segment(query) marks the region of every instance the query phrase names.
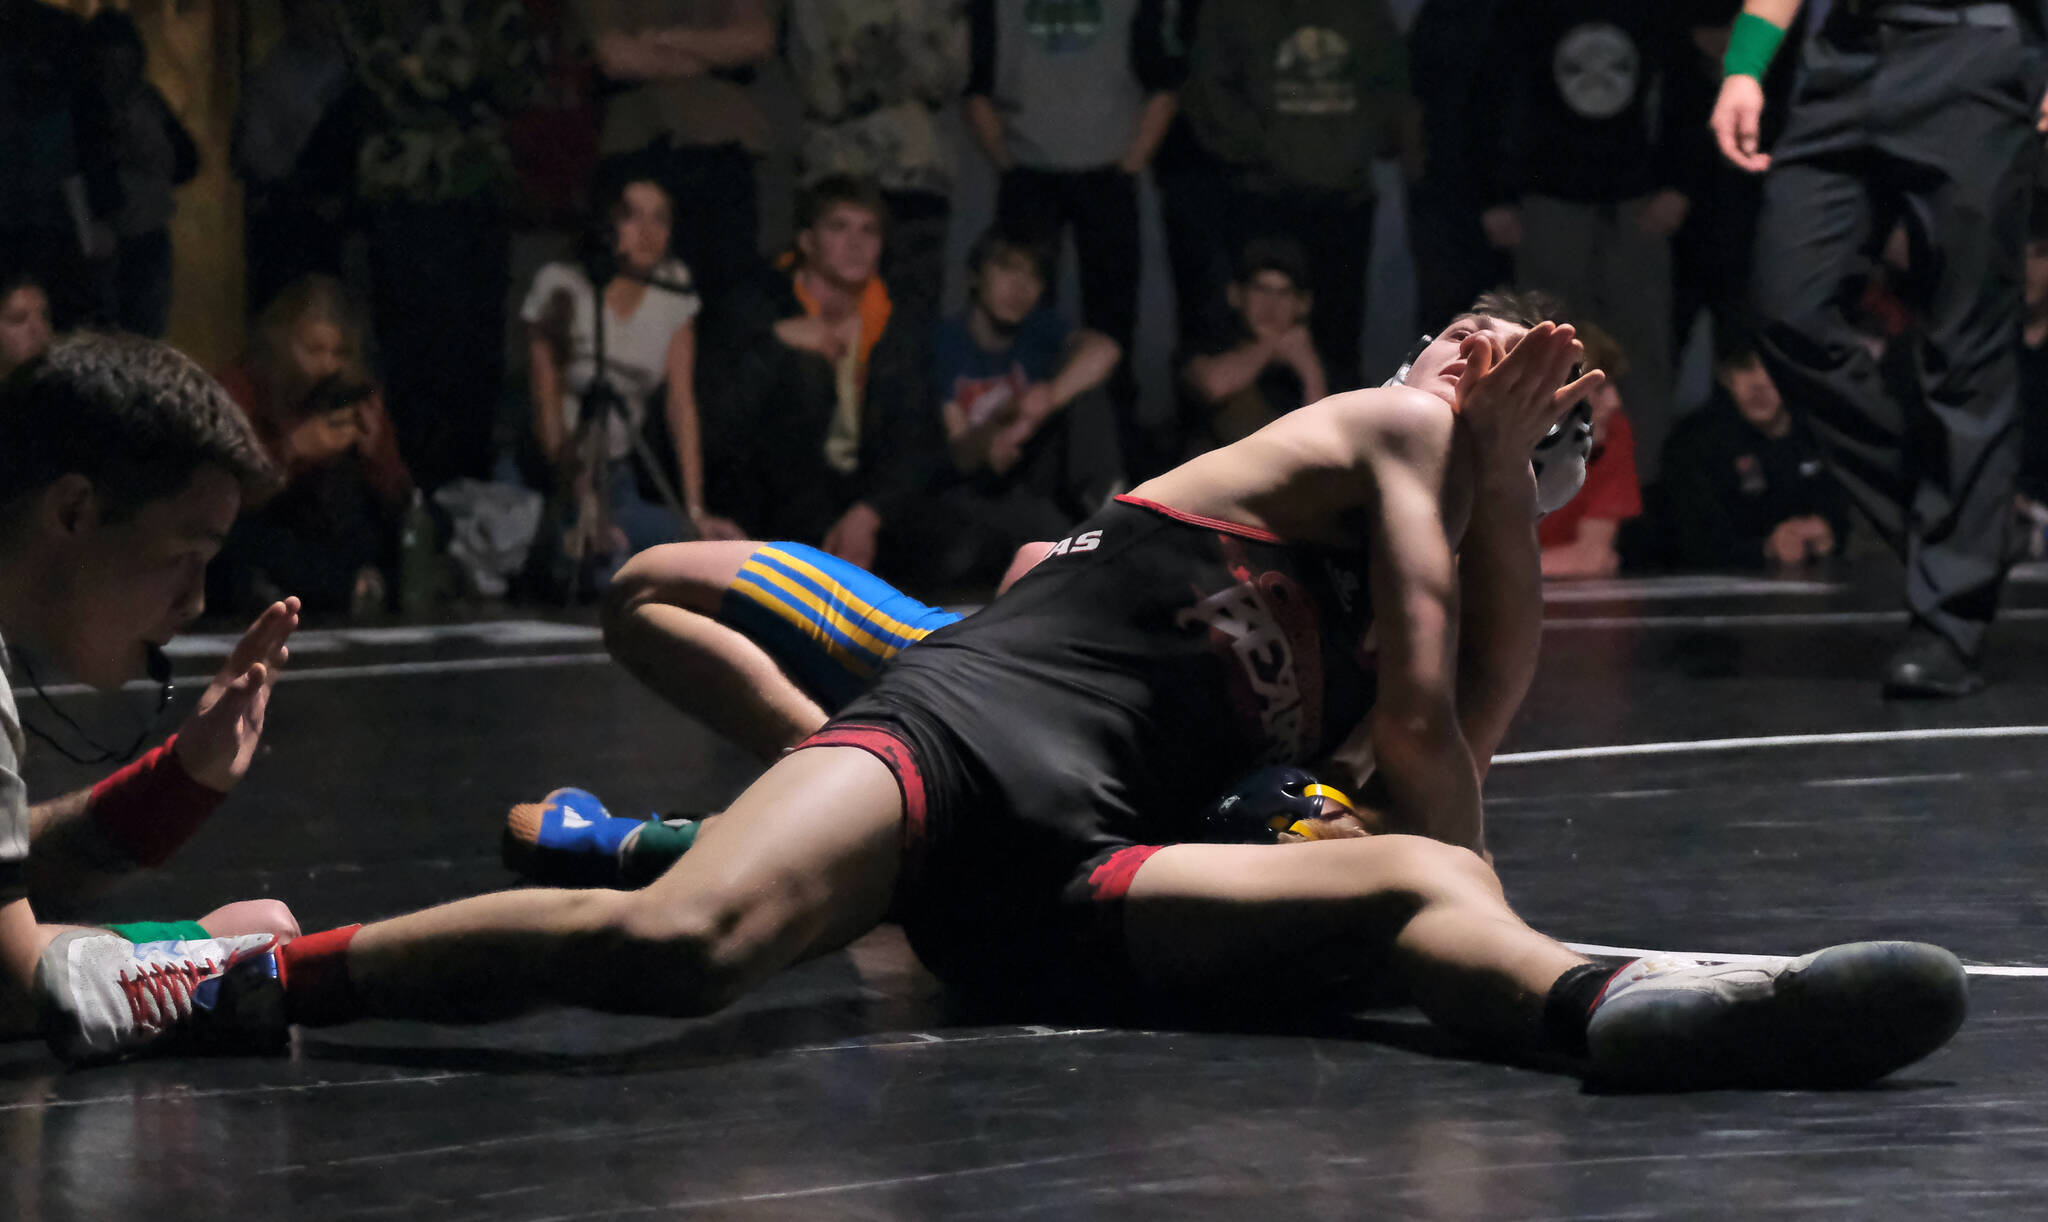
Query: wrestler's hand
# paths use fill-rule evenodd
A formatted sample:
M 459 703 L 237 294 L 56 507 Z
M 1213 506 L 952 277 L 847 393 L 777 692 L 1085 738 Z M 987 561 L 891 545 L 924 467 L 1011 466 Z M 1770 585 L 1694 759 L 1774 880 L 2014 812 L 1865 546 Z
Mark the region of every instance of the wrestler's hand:
M 293 597 L 269 606 L 243 635 L 179 731 L 175 749 L 180 763 L 192 778 L 222 793 L 232 789 L 247 771 L 262 734 L 271 688 L 288 658 L 287 640 L 298 624 L 300 600 Z
M 1755 78 L 1747 75 L 1733 75 L 1725 78 L 1709 123 L 1722 154 L 1737 167 L 1750 173 L 1759 173 L 1768 169 L 1771 158 L 1760 151 L 1760 120 L 1765 106 L 1761 83 Z
M 1505 350 L 1499 337 L 1490 331 L 1475 331 L 1460 344 L 1460 358 L 1465 364 L 1456 389 L 1460 424 L 1469 432 L 1483 472 L 1526 471 L 1534 448 L 1564 412 L 1601 383 L 1605 376 L 1596 370 L 1568 383 L 1571 368 L 1583 360 L 1583 345 L 1576 339 L 1574 328 L 1545 321 L 1528 331 L 1510 352 Z

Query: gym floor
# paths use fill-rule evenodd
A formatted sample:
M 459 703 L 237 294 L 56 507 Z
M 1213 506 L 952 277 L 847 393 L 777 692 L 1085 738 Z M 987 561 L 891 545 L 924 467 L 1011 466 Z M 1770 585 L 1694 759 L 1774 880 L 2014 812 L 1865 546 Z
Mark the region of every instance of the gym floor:
M 300 1034 L 291 1057 L 155 1061 L 66 1073 L 33 1041 L 0 1045 L 0 1151 L 12 1218 L 403 1218 L 524 1220 L 691 1216 L 786 1218 L 1551 1218 L 1811 1214 L 1864 1218 L 2020 1217 L 2048 1199 L 2048 895 L 2039 881 L 2048 857 L 2048 572 L 2015 580 L 1987 662 L 1993 686 L 1961 703 L 1882 702 L 1874 678 L 1896 634 L 1895 572 L 1813 583 L 1674 578 L 1554 588 L 1538 684 L 1488 784 L 1491 839 L 1509 895 L 1535 927 L 1605 954 L 1648 948 L 1723 956 L 1792 952 L 1857 938 L 1913 938 L 1944 943 L 1973 966 L 1972 1016 L 1950 1047 L 1869 1091 L 1603 1097 L 1554 1069 L 1473 1061 L 1409 1010 L 1378 1012 L 1304 1027 L 1287 1014 L 1262 1033 L 1114 1028 L 956 1014 L 892 929 L 781 978 L 721 1016 L 686 1023 L 561 1012 L 474 1030 L 374 1022 Z M 309 931 L 511 885 L 495 850 L 506 806 L 566 783 L 595 788 L 617 813 L 716 808 L 757 771 L 749 759 L 658 703 L 607 663 L 588 623 L 530 621 L 305 634 L 272 707 L 265 753 L 243 787 L 171 866 L 113 897 L 93 919 L 188 917 L 235 898 L 285 898 Z M 95 777 L 32 746 L 30 792 L 45 797 Z M 181 640 L 177 671 L 196 693 L 226 639 Z M 74 716 L 113 715 L 59 691 Z M 42 717 L 44 700 L 22 692 L 24 717 Z

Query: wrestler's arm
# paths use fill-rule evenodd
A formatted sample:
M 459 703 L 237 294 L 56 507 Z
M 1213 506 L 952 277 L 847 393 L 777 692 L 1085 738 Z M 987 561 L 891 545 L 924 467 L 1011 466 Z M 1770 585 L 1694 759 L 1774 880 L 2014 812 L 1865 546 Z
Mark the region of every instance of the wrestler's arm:
M 1448 406 L 1428 395 L 1381 392 L 1368 411 L 1348 413 L 1347 432 L 1364 432 L 1359 452 L 1370 483 L 1370 589 L 1377 643 L 1378 689 L 1368 727 L 1378 789 L 1384 789 L 1387 830 L 1425 835 L 1484 853 L 1484 839 L 1478 775 L 1459 720 L 1456 696 L 1458 578 L 1444 512 L 1454 424 Z
M 1457 706 L 1461 725 L 1478 775 L 1482 780 L 1533 680 L 1541 641 L 1543 608 L 1534 478 L 1526 458 L 1517 461 L 1503 461 L 1477 474 L 1471 517 L 1457 557 L 1461 611 L 1458 634 Z

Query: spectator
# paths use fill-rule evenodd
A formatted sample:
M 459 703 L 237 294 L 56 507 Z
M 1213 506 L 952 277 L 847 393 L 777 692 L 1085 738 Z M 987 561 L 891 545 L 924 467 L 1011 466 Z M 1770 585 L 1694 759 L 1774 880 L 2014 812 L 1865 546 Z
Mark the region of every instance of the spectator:
M 1135 332 L 1140 271 L 1138 184 L 1174 117 L 1186 63 L 1168 49 L 1165 0 L 1110 0 L 1082 5 L 1043 5 L 1024 0 L 975 0 L 970 4 L 971 64 L 965 114 L 978 145 L 1001 175 L 997 205 L 998 223 L 1009 232 L 1042 231 L 1056 246 L 1071 227 L 1078 255 L 1083 322 L 1130 352 Z M 1124 365 L 1111 385 L 1123 471 L 1134 483 L 1161 465 L 1138 420 L 1136 381 Z
M 708 503 L 733 516 L 749 536 L 812 542 L 863 567 L 873 568 L 887 528 L 900 525 L 944 464 L 943 441 L 925 389 L 931 321 L 899 315 L 878 272 L 886 211 L 877 188 L 862 180 L 828 176 L 804 191 L 798 205 L 796 249 L 734 300 L 705 388 L 704 452 Z M 908 557 L 885 553 L 885 570 Z
M 1098 331 L 1071 328 L 1043 299 L 1055 250 L 1039 236 L 992 229 L 977 242 L 970 256 L 971 296 L 963 315 L 941 321 L 934 332 L 932 386 L 954 463 L 966 481 L 949 494 L 942 529 L 929 542 L 934 582 L 993 586 L 1021 543 L 1056 537 L 1085 512 L 1084 477 L 1075 477 L 1067 418 L 1084 396 L 1095 397 L 1122 358 L 1116 343 Z
M 1652 461 L 1673 420 L 1671 235 L 1682 225 L 1713 164 L 1712 145 L 1701 117 L 1710 107 L 1685 95 L 1704 87 L 1690 66 L 1697 55 L 1673 6 L 1626 0 L 1562 0 L 1555 4 L 1506 6 L 1487 55 L 1486 78 L 1499 83 L 1500 95 L 1474 113 L 1492 131 L 1484 143 L 1497 164 L 1492 203 L 1481 219 L 1493 245 L 1514 252 L 1516 279 L 1557 291 L 1588 317 L 1611 329 L 1629 354 L 1632 372 L 1623 386 Z
M 104 314 L 86 263 L 114 255 L 114 234 L 103 219 L 120 207 L 120 188 L 112 157 L 114 144 L 106 112 L 87 72 L 82 22 L 67 12 L 35 0 L 0 0 L 0 155 L 0 265 L 30 270 L 49 293 L 56 324 L 65 331 Z
M 1288 239 L 1256 239 L 1243 250 L 1236 277 L 1226 292 L 1232 323 L 1229 330 L 1203 340 L 1181 371 L 1184 394 L 1196 418 L 1191 432 L 1199 450 L 1236 441 L 1290 411 L 1328 394 L 1327 378 L 1311 332 L 1313 295 L 1308 286 L 1310 277 L 1302 247 Z
M 1668 440 L 1661 478 L 1651 495 L 1667 546 L 1666 561 L 1678 566 L 1700 568 L 1794 567 L 1838 553 L 1848 527 L 1846 499 L 1826 468 L 1816 442 L 1789 411 L 1758 354 L 1753 335 L 1735 328 L 1717 328 L 1714 396 L 1683 418 Z
M 966 24 L 955 0 L 811 0 L 791 7 L 786 38 L 787 55 L 806 120 L 797 165 L 800 183 L 835 174 L 869 178 L 879 183 L 891 215 L 882 273 L 897 303 L 920 317 L 937 316 L 945 277 L 945 254 L 954 172 L 949 142 L 940 125 L 939 110 L 958 96 L 967 76 Z
M 1635 460 L 1633 432 L 1619 388 L 1629 369 L 1628 357 L 1614 338 L 1595 324 L 1578 325 L 1578 333 L 1585 346 L 1585 367 L 1605 371 L 1608 378 L 1590 398 L 1593 446 L 1584 486 L 1570 502 L 1540 520 L 1541 570 L 1545 577 L 1608 577 L 1618 572 L 1620 560 L 1616 539 L 1622 522 L 1642 514 L 1643 504 Z
M 0 274 L 0 379 L 48 350 L 53 334 L 49 297 L 40 282 L 28 273 Z
M 516 178 L 504 132 L 505 116 L 528 105 L 540 82 L 523 6 L 483 0 L 448 0 L 436 5 L 356 4 L 341 6 L 343 33 L 366 98 L 366 125 L 355 178 L 359 199 L 367 206 L 373 323 L 398 442 L 423 486 L 434 488 L 458 477 L 485 478 L 490 470 L 492 433 L 502 396 L 510 254 L 508 202 Z
M 599 152 L 607 157 L 650 152 L 661 160 L 663 180 L 673 202 L 677 252 L 716 311 L 725 294 L 748 281 L 758 256 L 756 160 L 771 151 L 770 121 L 746 89 L 755 67 L 775 54 L 780 0 L 583 0 L 598 66 L 618 88 L 605 105 Z
M 343 273 L 343 250 L 354 219 L 355 176 L 365 119 L 363 91 L 355 80 L 341 28 L 338 0 L 283 0 L 281 39 L 244 75 L 234 125 L 230 162 L 244 187 L 246 289 L 252 309 L 269 302 L 300 277 L 314 273 L 338 277 Z
M 292 284 L 258 316 L 248 355 L 219 374 L 219 382 L 242 410 L 285 484 L 275 497 L 243 514 L 209 574 L 209 599 L 221 607 L 243 610 L 275 600 L 280 591 L 299 594 L 308 610 L 370 613 L 384 608 L 395 568 L 398 527 L 414 484 L 398 449 L 380 397 L 360 362 L 362 332 L 337 281 L 315 274 Z
M 121 206 L 108 218 L 116 238 L 113 266 L 113 319 L 121 329 L 153 338 L 161 337 L 168 322 L 172 297 L 172 250 L 169 223 L 177 207 L 173 189 L 191 180 L 199 171 L 198 147 L 161 93 L 146 78 L 147 52 L 135 20 L 122 10 L 107 8 L 96 12 L 84 27 L 101 104 L 109 113 L 115 138 L 114 155 L 122 196 Z
M 1405 217 L 1416 282 L 1417 331 L 1431 332 L 1464 310 L 1483 290 L 1514 279 L 1510 258 L 1489 241 L 1479 219 L 1494 187 L 1498 150 L 1484 146 L 1483 136 L 1493 124 L 1479 121 L 1479 109 L 1494 104 L 1494 83 L 1486 78 L 1488 63 L 1471 48 L 1488 45 L 1504 5 L 1503 0 L 1423 0 L 1408 31 L 1409 76 L 1419 106 L 1424 172 L 1409 186 Z
M 537 274 L 520 311 L 529 333 L 534 438 L 544 459 L 602 501 L 606 529 L 595 550 L 616 565 L 635 551 L 686 537 L 739 538 L 738 527 L 706 510 L 698 412 L 694 384 L 697 345 L 694 320 L 701 306 L 687 268 L 670 254 L 671 211 L 669 198 L 647 158 L 637 165 L 615 165 L 599 219 L 578 260 L 548 263 Z M 667 503 L 674 489 L 663 459 L 642 448 L 646 464 L 662 463 L 661 469 L 640 471 L 635 460 L 636 438 L 646 426 L 649 402 L 659 392 L 683 492 L 678 506 Z M 592 284 L 604 279 L 603 374 L 598 373 L 597 306 Z M 604 418 L 591 416 L 592 387 L 602 377 Z M 657 491 L 652 498 L 642 489 L 643 479 Z M 586 536 L 597 527 L 584 522 Z
M 1227 166 L 1233 217 L 1223 236 L 1235 247 L 1257 236 L 1292 236 L 1308 250 L 1316 297 L 1315 336 L 1332 381 L 1345 387 L 1358 385 L 1371 231 L 1375 209 L 1373 159 L 1401 153 L 1413 171 L 1419 152 L 1403 44 L 1386 0 L 1211 0 L 1202 8 L 1186 101 L 1197 137 Z

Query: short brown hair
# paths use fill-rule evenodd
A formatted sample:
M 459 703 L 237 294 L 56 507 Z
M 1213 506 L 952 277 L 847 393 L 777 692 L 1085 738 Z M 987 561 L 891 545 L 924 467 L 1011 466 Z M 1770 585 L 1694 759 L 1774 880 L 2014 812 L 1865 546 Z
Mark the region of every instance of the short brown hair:
M 844 204 L 859 207 L 870 212 L 886 227 L 889 216 L 887 204 L 878 185 L 871 179 L 853 175 L 835 174 L 822 177 L 799 193 L 794 226 L 798 232 L 814 228 L 833 207 Z
M 1466 313 L 1477 316 L 1496 318 L 1525 327 L 1533 327 L 1544 321 L 1559 323 L 1570 322 L 1565 304 L 1558 296 L 1542 290 L 1503 286 L 1480 294 Z
M 246 420 L 216 381 L 191 360 L 166 344 L 133 336 L 81 333 L 58 341 L 48 352 L 0 380 L 0 505 L 12 506 L 71 472 L 88 477 L 108 505 L 110 518 L 126 518 L 149 502 L 179 494 L 202 466 L 216 465 L 237 480 L 247 501 L 261 498 L 274 487 L 276 475 Z

